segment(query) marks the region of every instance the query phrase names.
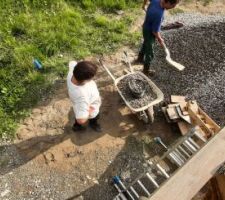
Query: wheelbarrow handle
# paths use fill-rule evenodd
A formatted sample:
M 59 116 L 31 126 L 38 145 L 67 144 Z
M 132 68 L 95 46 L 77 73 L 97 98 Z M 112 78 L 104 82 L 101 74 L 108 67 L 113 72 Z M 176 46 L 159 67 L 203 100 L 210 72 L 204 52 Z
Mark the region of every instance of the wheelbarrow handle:
M 134 72 L 133 67 L 132 67 L 129 59 L 128 52 L 126 51 L 124 51 L 125 58 L 126 60 L 127 65 L 128 64 L 130 71 L 131 72 L 133 73 Z
M 112 79 L 115 83 L 116 78 L 114 76 L 110 71 L 104 64 L 102 61 L 101 57 L 99 60 L 98 58 L 98 60 L 101 65 L 109 75 Z

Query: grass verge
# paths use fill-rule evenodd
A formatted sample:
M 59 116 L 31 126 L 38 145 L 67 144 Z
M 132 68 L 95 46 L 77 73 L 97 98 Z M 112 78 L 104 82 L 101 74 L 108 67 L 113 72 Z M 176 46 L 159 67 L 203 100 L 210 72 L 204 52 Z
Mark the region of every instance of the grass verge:
M 135 42 L 138 35 L 129 33 L 129 28 L 135 19 L 136 15 L 135 7 L 140 6 L 141 1 L 135 0 L 80 0 L 76 1 L 68 0 L 22 0 L 16 1 L 10 0 L 6 0 L 5 3 L 0 5 L 0 17 L 2 22 L 0 28 L 0 129 L 0 138 L 6 138 L 13 137 L 18 123 L 22 119 L 28 115 L 29 111 L 40 99 L 42 95 L 48 91 L 53 83 L 56 76 L 64 77 L 66 73 L 66 66 L 69 58 L 73 57 L 78 60 L 90 55 L 110 52 L 114 50 L 119 46 L 129 43 Z M 39 59 L 43 65 L 43 70 L 39 71 L 35 70 L 33 64 L 33 59 Z M 115 11 L 123 9 L 125 13 L 121 15 L 117 15 Z

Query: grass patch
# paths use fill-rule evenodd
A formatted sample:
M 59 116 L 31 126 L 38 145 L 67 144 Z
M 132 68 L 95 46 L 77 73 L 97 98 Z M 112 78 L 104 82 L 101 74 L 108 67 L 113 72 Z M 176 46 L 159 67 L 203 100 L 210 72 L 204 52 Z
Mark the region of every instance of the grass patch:
M 213 0 L 186 0 L 181 3 L 185 4 L 194 3 L 200 2 L 203 6 L 207 6 L 209 4 L 213 2 Z
M 169 13 L 172 15 L 181 14 L 179 13 L 184 13 L 184 10 L 178 7 L 170 10 L 169 9 Z
M 67 70 L 66 65 L 69 60 L 68 56 L 59 57 L 59 55 L 70 55 L 78 60 L 90 55 L 110 52 L 123 44 L 136 42 L 137 34 L 129 34 L 129 28 L 133 20 L 133 9 L 140 6 L 142 1 L 134 0 L 79 0 L 75 1 L 71 0 L 21 0 L 17 1 L 11 0 L 6 0 L 0 7 L 0 16 L 1 20 L 0 33 L 0 127 L 0 137 L 5 138 L 13 137 L 19 120 L 24 118 L 29 113 L 29 109 L 33 107 L 47 91 L 51 88 L 55 76 L 65 77 Z M 44 68 L 41 72 L 34 69 L 33 63 L 33 59 L 39 59 L 43 64 Z M 119 17 L 115 14 L 115 10 L 125 9 L 125 14 Z M 126 11 L 129 7 L 129 11 Z

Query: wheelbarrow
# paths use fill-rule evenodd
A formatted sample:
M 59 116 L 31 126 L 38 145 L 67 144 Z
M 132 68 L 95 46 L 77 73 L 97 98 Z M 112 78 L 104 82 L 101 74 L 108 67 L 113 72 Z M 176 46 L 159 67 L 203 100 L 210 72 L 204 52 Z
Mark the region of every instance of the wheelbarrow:
M 116 89 L 128 108 L 134 113 L 138 115 L 139 120 L 143 120 L 146 123 L 153 123 L 154 121 L 154 111 L 153 106 L 163 101 L 164 97 L 164 96 L 161 90 L 144 74 L 142 72 L 134 71 L 128 59 L 127 53 L 125 52 L 127 63 L 129 66 L 130 71 L 126 70 L 126 74 L 118 78 L 115 77 L 108 68 L 108 67 L 105 66 L 101 58 L 99 61 L 101 65 L 108 74 L 112 79 L 114 83 Z M 148 83 L 156 97 L 155 99 L 150 102 L 146 105 L 142 107 L 134 108 L 124 96 L 120 89 L 119 90 L 118 84 L 121 80 L 130 75 L 134 75 L 132 74 L 136 74 Z

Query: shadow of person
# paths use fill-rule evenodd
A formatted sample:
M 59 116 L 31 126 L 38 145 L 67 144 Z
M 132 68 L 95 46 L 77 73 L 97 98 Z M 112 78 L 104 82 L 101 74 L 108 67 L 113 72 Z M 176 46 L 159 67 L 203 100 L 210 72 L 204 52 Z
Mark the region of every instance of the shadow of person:
M 73 195 L 65 200 L 81 200 L 79 199 L 88 200 L 98 200 L 102 199 L 107 200 L 112 200 L 118 193 L 116 189 L 114 188 L 112 180 L 113 176 L 118 176 L 125 177 L 126 175 L 126 180 L 128 184 L 136 178 L 145 171 L 143 164 L 144 162 L 144 157 L 142 149 L 142 143 L 137 139 L 133 136 L 128 136 L 124 145 L 120 152 L 117 155 L 113 161 L 100 177 L 98 180 L 98 184 L 96 184 L 82 192 L 78 194 Z
M 46 135 L 33 137 L 26 140 L 19 141 L 13 144 L 0 146 L 0 165 L 1 169 L 0 171 L 0 175 L 3 175 L 20 166 L 25 164 L 39 155 L 47 152 L 50 148 L 54 147 L 67 140 L 71 141 L 73 146 L 82 146 L 91 143 L 107 134 L 113 137 L 122 137 L 126 136 L 140 128 L 143 129 L 143 124 L 137 120 L 135 116 L 130 113 L 121 102 L 119 95 L 114 91 L 108 91 L 104 90 L 102 95 L 103 101 L 101 112 L 100 124 L 102 124 L 103 132 L 99 133 L 95 132 L 89 128 L 84 132 L 73 132 L 71 128 L 74 121 L 74 114 L 72 108 L 69 110 L 68 117 L 68 122 L 65 126 L 62 134 L 48 135 L 48 130 L 46 131 Z M 6 152 L 13 152 L 13 155 L 9 154 Z M 64 94 L 61 98 L 65 98 Z
M 71 139 L 74 144 L 80 146 L 90 143 L 99 138 L 107 134 L 113 137 L 124 137 L 138 130 L 143 130 L 146 128 L 143 123 L 144 122 L 139 121 L 135 115 L 136 114 L 131 113 L 124 103 L 121 99 L 118 93 L 114 90 L 107 91 L 105 88 L 104 91 L 100 91 L 102 94 L 102 104 L 100 114 L 100 118 L 99 122 L 101 125 L 103 130 L 101 133 L 93 131 L 89 126 L 86 131 L 87 132 L 82 133 L 76 132 L 78 133 L 71 134 Z M 70 125 L 71 127 L 74 119 L 74 115 L 72 110 L 71 109 L 70 118 L 72 120 Z

